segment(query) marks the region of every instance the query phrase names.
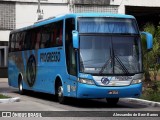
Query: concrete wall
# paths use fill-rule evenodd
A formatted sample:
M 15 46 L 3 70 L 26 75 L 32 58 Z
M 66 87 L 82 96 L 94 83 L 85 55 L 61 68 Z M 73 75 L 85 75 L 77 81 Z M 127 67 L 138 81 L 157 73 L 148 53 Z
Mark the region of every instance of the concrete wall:
M 34 22 L 36 22 L 38 17 L 37 10 L 38 6 L 37 2 L 34 2 L 34 0 L 25 0 L 28 1 L 33 1 L 31 2 L 27 2 L 29 3 L 22 1 L 24 2 L 16 2 L 15 9 L 16 9 L 15 13 L 16 17 L 15 20 L 16 18 L 16 29 L 26 26 L 34 24 Z M 41 9 L 43 9 L 44 17 L 45 18 L 51 17 L 54 16 L 61 14 L 69 13 L 69 11 L 68 4 L 66 3 L 60 3 L 62 4 L 56 3 L 41 3 Z M 10 30 L 0 30 L 0 41 L 9 41 L 9 36 Z M 12 1 L 21 1 L 19 0 L 9 0 Z M 51 2 L 56 1 L 58 0 L 54 0 Z M 6 1 L 8 0 L 3 0 Z
M 67 0 L 41 0 L 42 3 L 67 3 L 69 1 Z M 6 1 L 19 2 L 24 2 L 22 3 L 27 2 L 33 2 L 37 3 L 39 1 L 37 0 L 0 0 L 1 1 Z
M 0 30 L 0 41 L 8 41 L 9 40 L 9 36 L 10 30 Z
M 74 4 L 89 4 L 94 5 L 92 4 L 97 5 L 109 5 L 110 4 L 110 0 L 72 0 Z
M 112 5 L 118 5 L 119 6 L 118 13 L 126 14 L 125 13 L 125 6 L 142 6 L 146 7 L 144 6 L 149 7 L 160 7 L 160 0 L 111 0 L 110 3 Z
M 38 16 L 37 11 L 38 5 L 34 3 L 17 3 L 16 6 L 16 28 L 19 28 L 30 25 L 37 21 Z M 58 14 L 62 14 L 67 13 L 69 12 L 68 5 L 66 4 L 50 4 L 42 3 L 41 5 L 41 9 L 42 9 L 44 14 L 44 18 L 46 18 L 58 15 Z

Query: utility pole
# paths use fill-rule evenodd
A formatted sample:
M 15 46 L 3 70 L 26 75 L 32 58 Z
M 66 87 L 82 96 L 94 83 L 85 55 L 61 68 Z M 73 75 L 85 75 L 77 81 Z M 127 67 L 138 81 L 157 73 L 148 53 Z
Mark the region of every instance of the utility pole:
M 43 19 L 43 14 L 44 16 L 43 10 L 41 10 L 40 5 L 40 0 L 38 0 L 38 10 L 37 8 L 38 19 L 36 20 L 40 20 Z
M 74 7 L 74 1 L 72 0 L 68 0 L 69 6 L 69 10 L 72 14 L 74 10 L 73 11 Z

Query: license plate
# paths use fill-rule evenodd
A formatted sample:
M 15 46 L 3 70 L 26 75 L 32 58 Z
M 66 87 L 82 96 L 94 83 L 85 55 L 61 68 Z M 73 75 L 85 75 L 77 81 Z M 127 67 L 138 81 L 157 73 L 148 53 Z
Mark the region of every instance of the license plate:
M 108 94 L 118 94 L 118 91 L 112 90 L 114 91 L 109 91 Z

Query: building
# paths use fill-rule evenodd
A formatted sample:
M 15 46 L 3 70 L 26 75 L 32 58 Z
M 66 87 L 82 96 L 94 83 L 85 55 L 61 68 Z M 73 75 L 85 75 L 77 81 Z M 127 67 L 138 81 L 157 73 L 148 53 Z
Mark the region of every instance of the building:
M 7 75 L 2 73 L 2 72 L 7 73 L 7 60 L 8 46 L 9 34 L 11 30 L 19 28 L 30 25 L 37 21 L 38 16 L 38 12 L 42 14 L 44 19 L 49 17 L 67 13 L 71 12 L 75 13 L 82 12 L 107 12 L 114 13 L 129 14 L 134 15 L 137 19 L 140 29 L 145 23 L 149 22 L 153 22 L 156 25 L 158 25 L 160 20 L 160 0 L 40 0 L 41 2 L 41 6 L 39 10 L 38 8 L 38 0 L 0 0 L 0 77 L 4 77 Z

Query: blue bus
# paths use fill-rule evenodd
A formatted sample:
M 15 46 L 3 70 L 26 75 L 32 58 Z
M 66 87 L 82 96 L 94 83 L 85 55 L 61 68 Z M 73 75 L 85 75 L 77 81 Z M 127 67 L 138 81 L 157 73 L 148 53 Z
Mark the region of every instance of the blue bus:
M 28 90 L 49 93 L 57 96 L 59 103 L 64 103 L 67 97 L 80 98 L 105 98 L 109 104 L 116 104 L 119 100 L 119 98 L 130 97 L 137 97 L 141 96 L 142 86 L 143 69 L 142 62 L 142 56 L 141 33 L 146 37 L 147 49 L 152 49 L 152 34 L 145 32 L 140 32 L 135 19 L 133 16 L 127 15 L 103 13 L 78 13 L 76 14 L 67 14 L 39 21 L 32 25 L 27 27 L 11 31 L 10 35 L 9 44 L 8 69 L 8 82 L 10 86 L 19 88 L 20 94 L 23 94 L 25 90 Z

